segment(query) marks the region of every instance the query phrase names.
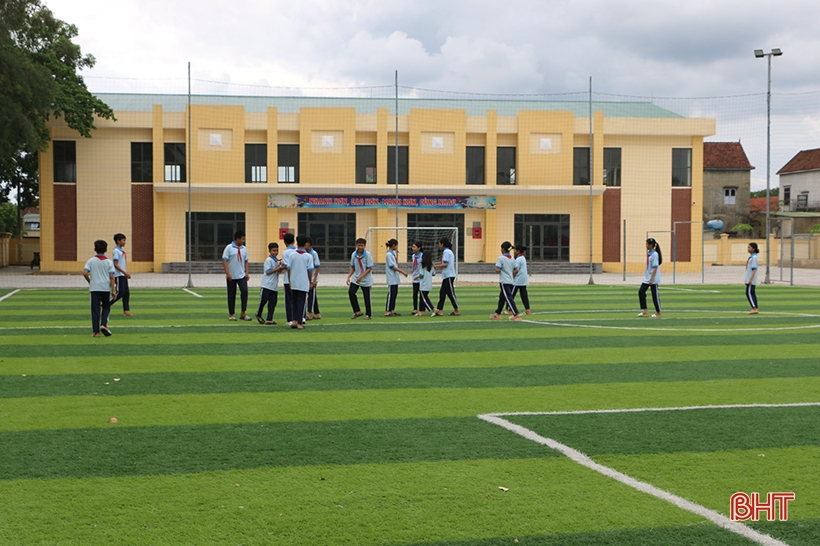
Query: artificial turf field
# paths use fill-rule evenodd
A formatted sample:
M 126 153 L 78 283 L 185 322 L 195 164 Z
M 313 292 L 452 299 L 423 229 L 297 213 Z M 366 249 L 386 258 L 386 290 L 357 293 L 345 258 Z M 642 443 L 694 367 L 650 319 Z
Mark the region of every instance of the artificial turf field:
M 479 413 L 563 412 L 567 414 L 506 416 L 510 422 L 583 452 L 599 463 L 728 517 L 733 492 L 795 492 L 786 521 L 750 522 L 748 526 L 789 545 L 820 545 L 820 406 L 783 405 L 820 402 L 820 290 L 779 286 L 759 287 L 762 314 L 748 317 L 742 286 L 662 287 L 664 319 L 636 318 L 636 286 L 530 286 L 533 313 L 524 324 L 486 319 L 495 306 L 498 287 L 463 287 L 458 290 L 463 317 L 409 317 L 409 287 L 399 294 L 401 317 L 381 318 L 384 289 L 376 289 L 373 321 L 352 320 L 345 289 L 322 288 L 319 294 L 323 318 L 296 332 L 282 326 L 282 305 L 276 311 L 277 326 L 227 322 L 224 291 L 155 289 L 132 291 L 133 318 L 122 317 L 119 305 L 112 314 L 110 338 L 91 338 L 87 291 L 70 290 L 0 290 L 0 344 L 0 544 L 268 544 L 486 546 L 509 544 L 594 545 L 734 545 L 757 544 L 701 517 L 582 466 L 557 451 L 478 418 Z M 770 406 L 604 413 L 569 413 L 589 410 L 741 405 Z

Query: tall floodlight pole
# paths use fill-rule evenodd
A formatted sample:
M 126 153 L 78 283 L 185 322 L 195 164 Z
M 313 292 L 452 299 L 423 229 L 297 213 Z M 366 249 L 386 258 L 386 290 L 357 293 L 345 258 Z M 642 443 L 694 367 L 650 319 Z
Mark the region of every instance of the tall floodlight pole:
M 770 189 L 771 135 L 771 61 L 773 56 L 780 56 L 784 53 L 778 48 L 774 48 L 770 53 L 766 53 L 761 49 L 754 50 L 755 58 L 767 58 L 768 69 L 767 88 L 767 150 L 766 173 L 766 266 L 764 284 L 770 284 Z

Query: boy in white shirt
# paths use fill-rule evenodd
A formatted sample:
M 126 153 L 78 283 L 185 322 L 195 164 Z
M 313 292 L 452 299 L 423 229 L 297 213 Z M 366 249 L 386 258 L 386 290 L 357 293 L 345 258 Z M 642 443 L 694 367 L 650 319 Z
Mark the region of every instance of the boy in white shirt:
M 274 312 L 278 301 L 278 288 L 279 272 L 284 269 L 278 258 L 279 245 L 275 241 L 268 244 L 269 255 L 264 264 L 263 268 L 264 272 L 261 283 L 260 298 L 259 306 L 255 317 L 260 324 L 274 325 L 277 323 L 273 319 Z M 266 320 L 261 317 L 266 304 L 268 308 Z
M 115 297 L 116 291 L 114 275 L 115 271 L 112 261 L 106 257 L 107 243 L 103 240 L 96 240 L 94 246 L 96 255 L 88 260 L 83 271 L 83 275 L 89 285 L 91 305 L 91 314 L 93 337 L 98 338 L 101 332 L 107 337 L 112 335 L 108 327 L 108 323 L 110 312 L 110 300 Z

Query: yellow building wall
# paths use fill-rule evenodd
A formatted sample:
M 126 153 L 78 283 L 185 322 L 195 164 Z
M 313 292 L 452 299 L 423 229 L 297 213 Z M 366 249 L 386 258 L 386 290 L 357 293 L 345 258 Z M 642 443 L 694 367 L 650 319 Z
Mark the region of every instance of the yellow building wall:
M 354 108 L 302 108 L 299 115 L 300 129 L 299 137 L 300 151 L 300 184 L 316 184 L 349 185 L 355 183 L 356 112 Z
M 439 110 L 411 109 L 409 123 L 409 185 L 464 185 L 466 181 L 466 134 L 467 118 L 465 110 Z
M 191 132 L 189 157 L 190 157 L 189 173 L 192 183 L 244 183 L 244 145 L 246 116 L 243 106 L 213 105 L 191 105 Z
M 518 139 L 516 185 L 572 185 L 573 158 L 572 149 L 573 143 L 574 113 L 566 111 L 520 111 L 518 121 Z

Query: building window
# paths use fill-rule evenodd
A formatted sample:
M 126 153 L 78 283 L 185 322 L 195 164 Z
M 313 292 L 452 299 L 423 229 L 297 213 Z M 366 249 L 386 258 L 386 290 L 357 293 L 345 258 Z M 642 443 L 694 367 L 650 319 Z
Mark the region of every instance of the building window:
M 165 182 L 186 182 L 186 155 L 185 143 L 164 143 L 164 176 Z
M 803 211 L 807 210 L 808 206 L 808 196 L 809 198 L 808 192 L 803 192 L 797 196 L 797 210 Z
M 790 205 L 790 201 L 791 187 L 789 186 L 784 186 L 783 191 L 783 202 L 784 206 L 786 206 Z
M 736 188 L 730 187 L 726 187 L 724 190 L 724 205 L 736 205 Z
M 692 153 L 692 148 L 685 148 L 683 149 L 672 149 L 672 187 L 691 187 Z
M 245 183 L 267 183 L 267 144 L 245 144 Z
M 408 184 L 409 178 L 409 169 L 408 165 L 409 161 L 408 156 L 408 146 L 398 146 L 398 184 Z M 388 177 L 387 184 L 396 184 L 396 146 L 388 146 Z
M 590 185 L 590 158 L 589 147 L 575 147 L 573 150 L 573 185 Z
M 482 146 L 468 146 L 466 149 L 466 184 L 471 185 L 485 185 L 485 148 Z
M 76 183 L 76 141 L 53 141 L 53 160 L 54 182 L 72 183 Z
M 299 183 L 299 145 L 287 144 L 280 144 L 278 147 L 278 183 Z
M 153 182 L 153 144 L 150 142 L 131 142 L 131 182 Z
M 356 184 L 375 184 L 377 180 L 376 176 L 377 154 L 377 147 L 372 145 L 356 145 Z
M 516 147 L 497 147 L 497 176 L 496 185 L 516 185 Z
M 621 148 L 604 148 L 604 185 L 612 187 L 621 187 Z

